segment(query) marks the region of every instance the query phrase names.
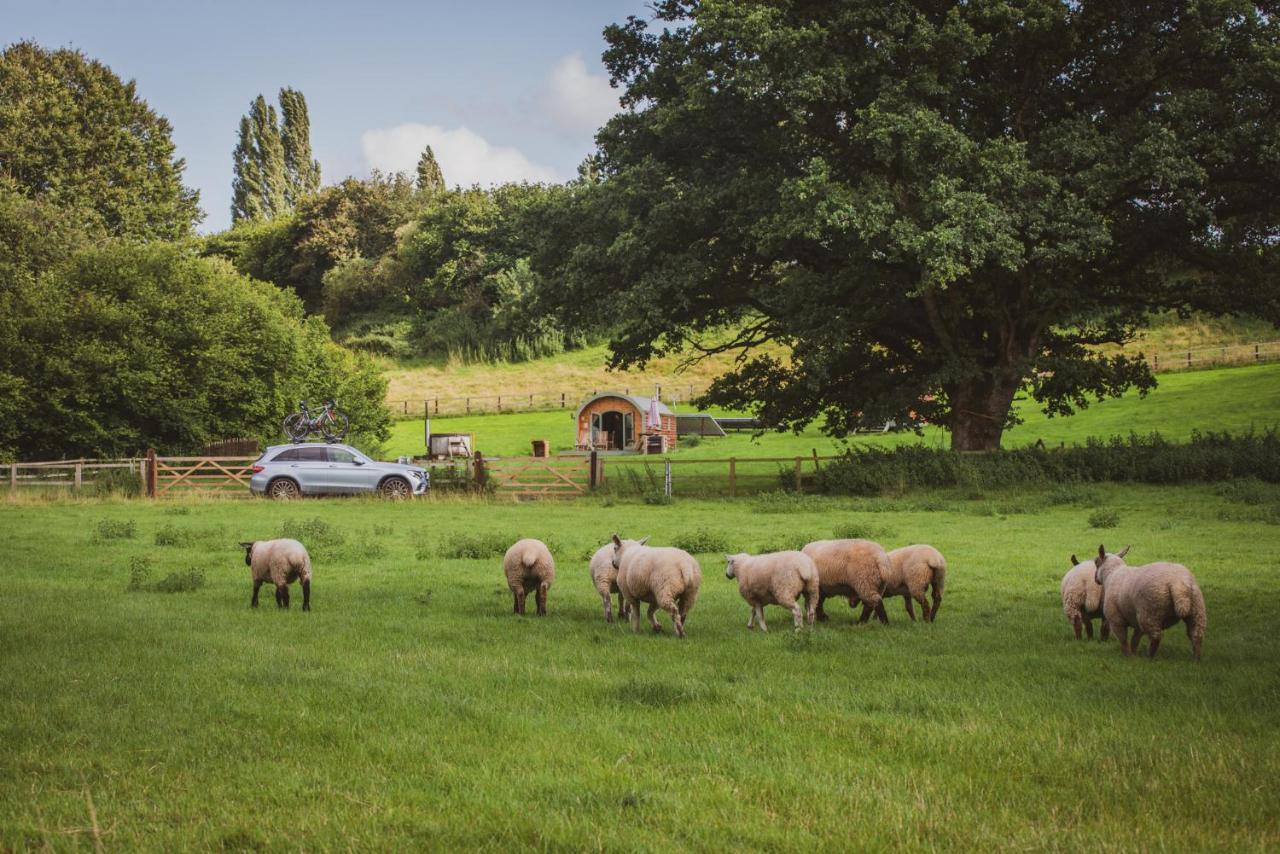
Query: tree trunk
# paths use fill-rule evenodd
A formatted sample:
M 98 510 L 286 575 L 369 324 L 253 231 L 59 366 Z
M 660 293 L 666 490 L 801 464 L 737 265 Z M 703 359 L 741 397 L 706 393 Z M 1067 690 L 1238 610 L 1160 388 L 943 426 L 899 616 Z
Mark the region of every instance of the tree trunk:
M 952 451 L 987 451 L 999 449 L 1003 430 L 1015 394 L 1020 385 L 1020 380 L 1003 377 L 977 379 L 946 386 L 951 411 L 948 421 L 952 433 L 951 445 Z

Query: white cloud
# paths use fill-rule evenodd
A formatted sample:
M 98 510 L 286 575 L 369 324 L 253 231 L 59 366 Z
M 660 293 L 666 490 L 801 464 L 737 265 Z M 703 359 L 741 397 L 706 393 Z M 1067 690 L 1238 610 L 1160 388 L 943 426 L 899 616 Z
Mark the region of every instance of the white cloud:
M 558 181 L 559 177 L 552 168 L 532 162 L 519 149 L 492 145 L 477 133 L 465 127 L 447 129 L 438 126 L 408 123 L 389 128 L 368 130 L 361 135 L 361 148 L 367 166 L 387 172 L 415 173 L 419 157 L 426 146 L 431 146 L 449 186 L 478 184 L 486 186 L 515 181 Z
M 569 133 L 593 133 L 620 109 L 617 90 L 612 88 L 606 76 L 589 72 L 581 55 L 575 53 L 562 58 L 553 68 L 547 80 L 541 101 L 549 116 L 560 129 Z

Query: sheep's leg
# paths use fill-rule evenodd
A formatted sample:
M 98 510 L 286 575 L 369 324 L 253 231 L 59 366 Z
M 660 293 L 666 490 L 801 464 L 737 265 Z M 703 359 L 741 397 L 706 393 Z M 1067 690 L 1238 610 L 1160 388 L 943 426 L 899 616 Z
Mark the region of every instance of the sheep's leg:
M 1088 618 L 1084 618 L 1083 621 L 1087 637 L 1089 640 L 1093 640 L 1094 634 L 1092 620 Z
M 754 630 L 756 617 L 756 606 L 748 602 L 750 611 L 747 626 L 748 630 Z
M 1130 643 L 1130 649 L 1133 654 L 1140 654 L 1140 643 L 1143 632 L 1141 625 L 1133 628 L 1133 634 Z
M 1083 622 L 1081 617 L 1078 615 L 1074 615 L 1071 619 L 1075 637 L 1076 640 L 1081 640 L 1083 636 L 1082 631 Z
M 824 609 L 824 603 L 827 596 L 820 589 L 815 610 L 815 619 L 821 622 L 825 622 L 829 619 Z
M 264 581 L 259 580 L 254 582 L 253 592 L 252 596 L 251 605 L 252 608 L 257 608 L 259 604 L 259 591 Z
M 1127 656 L 1133 654 L 1129 643 L 1128 632 L 1128 627 L 1123 624 L 1117 627 L 1117 632 L 1121 647 L 1122 655 Z
M 922 620 L 926 622 L 930 620 L 930 607 L 923 590 L 921 590 L 918 595 L 913 598 L 920 604 Z M 911 600 L 909 598 L 907 601 L 909 606 Z M 910 613 L 910 608 L 907 609 Z
M 610 624 L 614 622 L 614 619 L 612 609 L 612 597 L 607 591 L 601 595 L 604 620 Z
M 1186 631 L 1192 647 L 1193 658 L 1197 660 L 1201 659 L 1201 650 L 1202 636 L 1197 635 L 1192 620 L 1188 619 L 1186 621 Z
M 527 593 L 522 587 L 518 587 L 514 592 L 515 601 L 514 602 L 514 613 L 521 615 L 525 615 L 525 606 Z
M 1101 622 L 1100 640 L 1104 642 L 1108 641 L 1110 636 L 1110 624 L 1103 618 Z
M 879 620 L 883 624 L 888 624 L 889 620 L 888 619 L 883 600 L 882 600 L 877 603 L 874 612 Z
M 658 606 L 655 604 L 650 604 L 647 611 L 647 616 L 653 631 L 660 634 L 662 632 L 662 628 L 656 619 L 655 614 Z M 671 608 L 674 609 L 674 603 Z
M 638 601 L 628 600 L 626 602 L 629 620 L 632 630 L 637 633 L 640 631 L 640 620 L 639 605 Z
M 545 616 L 547 612 L 547 602 L 549 590 L 549 584 L 543 583 L 538 586 L 536 596 L 537 616 Z
M 627 617 L 629 613 L 629 607 L 620 591 L 618 594 L 618 613 L 620 618 Z
M 1158 630 L 1153 632 L 1149 632 L 1149 658 L 1154 659 L 1161 642 L 1162 635 L 1161 631 Z
M 671 617 L 675 631 L 677 637 L 682 639 L 686 637 L 683 625 L 683 619 L 677 604 L 673 602 L 667 609 Z M 761 624 L 763 629 L 763 619 L 761 616 Z
M 798 602 L 793 602 L 791 608 L 793 616 L 793 626 L 796 631 L 800 631 L 804 624 L 804 610 Z
M 286 609 L 289 608 L 289 595 L 287 583 L 277 585 L 277 601 L 278 607 Z
M 310 611 L 310 579 L 305 579 L 300 582 L 303 594 L 303 611 Z
M 927 618 L 929 622 L 934 622 L 941 602 L 942 597 L 935 584 L 932 594 L 932 606 Z
M 913 622 L 917 620 L 913 609 L 912 599 L 911 596 L 903 596 L 906 611 L 909 617 Z M 927 607 L 925 607 L 923 613 L 927 615 L 928 611 Z
M 764 608 L 763 604 L 755 606 L 757 614 L 757 618 L 762 632 L 768 632 L 764 616 Z

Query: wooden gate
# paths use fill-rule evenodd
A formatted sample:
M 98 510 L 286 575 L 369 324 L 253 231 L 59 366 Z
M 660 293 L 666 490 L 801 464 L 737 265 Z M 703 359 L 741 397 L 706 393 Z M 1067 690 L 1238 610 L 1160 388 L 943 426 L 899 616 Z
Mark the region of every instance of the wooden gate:
M 588 493 L 590 482 L 590 458 L 581 456 L 567 457 L 528 457 L 484 458 L 483 463 L 483 476 L 496 494 L 524 498 L 577 497 Z
M 154 476 L 152 494 L 159 495 L 190 490 L 212 490 L 235 489 L 248 495 L 253 457 L 148 457 L 149 463 L 154 465 Z

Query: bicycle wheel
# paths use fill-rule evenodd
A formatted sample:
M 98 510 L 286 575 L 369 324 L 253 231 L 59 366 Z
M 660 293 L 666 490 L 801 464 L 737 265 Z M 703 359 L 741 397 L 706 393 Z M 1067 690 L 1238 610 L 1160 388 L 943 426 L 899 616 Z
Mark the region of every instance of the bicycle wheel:
M 349 426 L 349 418 L 343 413 L 334 411 L 330 413 L 330 417 L 325 422 L 322 428 L 324 438 L 328 441 L 340 441 L 346 436 Z
M 283 424 L 284 432 L 292 441 L 297 442 L 302 441 L 310 431 L 310 426 L 306 417 L 301 413 L 292 413 L 285 418 Z

